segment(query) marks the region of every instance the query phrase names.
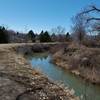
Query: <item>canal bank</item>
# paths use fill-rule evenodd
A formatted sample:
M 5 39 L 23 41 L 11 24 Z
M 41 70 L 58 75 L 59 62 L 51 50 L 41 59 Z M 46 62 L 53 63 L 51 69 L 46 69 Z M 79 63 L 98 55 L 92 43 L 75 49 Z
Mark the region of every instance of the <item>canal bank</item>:
M 29 47 L 33 47 L 33 45 L 19 44 L 20 45 L 16 44 L 7 44 L 5 45 L 0 45 L 0 100 L 35 100 L 79 100 L 79 98 L 74 96 L 68 88 L 60 87 L 62 86 L 58 85 L 51 81 L 46 77 L 42 74 L 41 74 L 37 71 L 33 69 L 32 68 L 31 66 L 24 57 L 23 53 L 25 50 L 25 54 L 31 50 L 27 48 Z
M 95 48 L 85 47 L 87 46 L 72 43 L 70 45 L 63 47 L 65 48 L 60 48 L 60 50 L 59 50 L 53 54 L 52 61 L 53 63 L 62 68 L 69 71 L 70 72 L 71 72 L 77 76 L 79 76 L 85 80 L 90 82 L 94 84 L 99 84 L 100 86 L 100 48 Z

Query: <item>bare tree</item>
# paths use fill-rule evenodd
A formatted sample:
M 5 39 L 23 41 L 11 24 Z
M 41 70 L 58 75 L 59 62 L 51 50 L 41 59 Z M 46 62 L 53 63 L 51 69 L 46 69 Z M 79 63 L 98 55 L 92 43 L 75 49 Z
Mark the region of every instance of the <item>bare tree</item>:
M 86 34 L 86 28 L 87 26 L 85 20 L 86 16 L 85 16 L 78 14 L 74 17 L 73 17 L 72 21 L 73 23 L 72 27 L 72 31 L 74 39 L 78 41 L 80 43 L 83 41 Z
M 52 33 L 59 34 L 64 34 L 65 32 L 65 28 L 61 26 L 57 26 L 56 28 L 52 28 L 51 31 Z
M 81 15 L 87 15 L 88 16 L 86 20 L 89 25 L 92 32 L 92 33 L 99 34 L 100 34 L 100 8 L 99 8 L 94 5 L 91 5 L 89 6 L 83 10 L 80 14 Z
M 51 31 L 52 34 L 53 32 L 52 36 L 52 40 L 53 39 L 56 41 L 61 42 L 65 42 L 66 38 L 65 35 L 65 28 L 61 26 L 57 26 L 56 28 L 52 28 Z
M 92 6 L 87 7 L 87 9 L 86 9 L 79 14 L 83 15 L 81 14 L 86 14 L 95 13 L 100 14 L 100 8 L 98 8 L 94 5 L 90 5 Z M 99 20 L 100 22 L 100 17 L 94 16 L 90 17 L 87 19 L 87 22 L 94 20 L 98 21 Z

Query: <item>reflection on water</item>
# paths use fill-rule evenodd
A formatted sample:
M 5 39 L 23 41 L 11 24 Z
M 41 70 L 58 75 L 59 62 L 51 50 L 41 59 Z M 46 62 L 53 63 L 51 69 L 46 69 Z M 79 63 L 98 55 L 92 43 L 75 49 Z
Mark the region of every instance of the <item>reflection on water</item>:
M 64 70 L 59 67 L 58 67 L 55 65 L 51 63 L 50 62 L 50 58 L 51 60 L 50 56 L 49 56 L 46 54 L 34 54 L 33 56 L 29 57 L 29 61 L 30 61 L 33 67 L 34 68 L 39 70 L 50 78 L 56 81 L 62 82 L 66 85 L 69 86 L 69 87 L 74 89 L 77 96 L 78 94 L 78 96 L 85 95 L 82 97 L 85 97 L 81 100 L 100 100 L 100 86 L 94 85 L 90 83 L 88 83 L 84 81 L 79 77 L 75 76 L 67 71 Z

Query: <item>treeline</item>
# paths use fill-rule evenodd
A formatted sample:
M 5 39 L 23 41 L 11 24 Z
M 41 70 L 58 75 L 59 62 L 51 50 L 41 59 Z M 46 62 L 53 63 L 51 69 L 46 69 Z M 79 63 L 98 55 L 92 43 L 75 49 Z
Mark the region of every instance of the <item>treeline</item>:
M 68 31 L 65 35 L 65 33 L 60 33 L 60 34 L 55 32 L 54 34 L 54 32 L 52 33 L 47 31 L 43 31 L 43 30 L 38 34 L 34 33 L 31 29 L 27 34 L 26 36 L 29 38 L 30 42 L 62 42 L 71 41 L 71 36 Z
M 58 28 L 54 28 L 50 31 L 52 32 L 45 31 L 41 31 L 41 32 L 37 34 L 36 32 L 35 34 L 33 30 L 31 30 L 27 33 L 24 33 L 16 32 L 12 30 L 7 30 L 5 27 L 1 26 L 0 27 L 0 43 L 27 43 L 32 42 L 30 43 L 35 42 L 72 42 L 72 41 L 76 42 L 80 44 L 83 44 L 87 46 L 100 46 L 100 16 L 96 16 L 99 15 L 100 15 L 100 8 L 99 8 L 94 5 L 90 5 L 92 6 L 89 6 L 83 10 L 82 10 L 71 19 L 72 20 L 71 33 L 67 32 L 66 34 L 65 32 L 65 28 L 64 28 L 60 26 L 56 27 Z
M 7 30 L 4 26 L 0 26 L 0 43 L 27 43 L 42 42 L 62 42 L 71 41 L 71 37 L 68 31 L 65 35 L 65 33 L 55 33 L 57 32 L 53 33 L 55 32 L 51 33 L 47 31 L 43 31 L 42 29 L 41 33 L 38 34 L 33 32 L 33 30 L 31 30 L 27 33 L 24 33 L 16 32 L 12 30 Z

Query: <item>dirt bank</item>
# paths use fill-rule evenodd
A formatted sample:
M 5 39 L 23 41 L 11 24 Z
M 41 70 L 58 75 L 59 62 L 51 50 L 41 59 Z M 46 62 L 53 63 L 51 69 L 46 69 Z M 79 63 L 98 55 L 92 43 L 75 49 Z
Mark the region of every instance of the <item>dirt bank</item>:
M 57 52 L 53 55 L 53 57 L 52 62 L 63 68 L 72 72 L 73 73 L 82 77 L 86 80 L 88 80 L 93 83 L 100 84 L 100 48 L 88 48 L 84 46 L 76 44 L 72 44 L 67 47 L 62 48 Z
M 73 95 L 73 91 L 71 91 L 67 88 L 64 88 L 54 83 L 47 78 L 46 77 L 35 70 L 32 69 L 31 66 L 26 60 L 23 56 L 23 54 L 22 54 L 17 51 L 19 47 L 18 43 L 17 45 L 11 44 L 12 45 L 6 44 L 8 45 L 0 45 L 0 100 L 79 100 L 78 98 Z

